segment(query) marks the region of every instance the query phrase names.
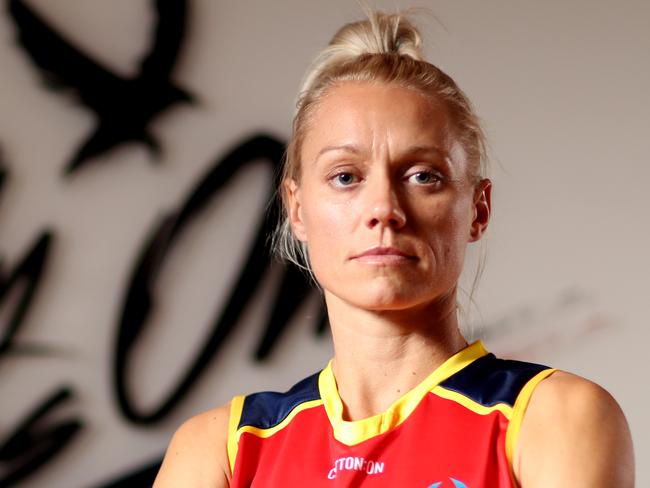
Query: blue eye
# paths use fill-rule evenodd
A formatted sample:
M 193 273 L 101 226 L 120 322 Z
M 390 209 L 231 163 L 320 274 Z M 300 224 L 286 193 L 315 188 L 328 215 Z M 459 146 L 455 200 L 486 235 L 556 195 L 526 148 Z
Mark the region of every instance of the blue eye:
M 438 182 L 442 179 L 437 174 L 429 171 L 419 171 L 409 176 L 409 180 L 420 185 L 433 184 Z
M 348 186 L 356 182 L 356 178 L 353 174 L 349 173 L 341 172 L 343 173 L 336 174 L 333 179 L 335 186 L 339 186 L 341 187 Z

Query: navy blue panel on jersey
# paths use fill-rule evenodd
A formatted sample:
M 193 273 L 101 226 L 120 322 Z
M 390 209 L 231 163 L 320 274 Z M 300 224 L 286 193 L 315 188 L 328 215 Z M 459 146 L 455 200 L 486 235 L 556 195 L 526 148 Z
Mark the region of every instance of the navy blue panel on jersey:
M 497 359 L 494 354 L 490 353 L 475 361 L 439 384 L 443 387 L 459 393 L 486 407 L 490 407 L 500 403 L 504 403 L 513 406 L 517 396 L 523 387 L 529 380 L 540 372 L 549 368 L 543 365 L 513 360 Z
M 318 378 L 320 373 L 316 373 L 293 386 L 290 390 L 284 393 L 274 392 L 261 392 L 246 396 L 244 402 L 242 413 L 238 428 L 245 426 L 252 426 L 263 429 L 267 429 L 273 427 L 283 421 L 295 407 L 305 402 L 320 399 L 320 393 L 318 387 Z

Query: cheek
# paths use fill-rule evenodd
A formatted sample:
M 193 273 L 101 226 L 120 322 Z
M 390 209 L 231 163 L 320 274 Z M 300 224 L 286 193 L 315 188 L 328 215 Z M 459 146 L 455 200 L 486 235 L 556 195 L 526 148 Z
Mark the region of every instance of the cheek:
M 429 243 L 437 261 L 441 261 L 451 264 L 455 262 L 462 262 L 471 226 L 471 214 L 469 210 L 469 202 L 454 200 L 437 202 L 432 208 L 427 209 L 419 225 L 423 227 Z
M 306 243 L 311 267 L 317 282 L 325 289 L 330 289 L 334 283 L 340 283 L 342 268 L 350 252 L 346 245 L 349 245 L 351 229 L 345 217 L 345 213 L 340 206 L 330 204 L 312 205 L 305 211 L 305 227 L 307 239 Z
M 345 205 L 331 203 L 314 197 L 314 199 L 303 206 L 303 216 L 305 227 L 308 248 L 311 256 L 316 259 L 321 253 L 336 254 L 340 244 L 344 243 L 344 238 L 350 234 L 351 230 L 349 224 L 349 213 Z

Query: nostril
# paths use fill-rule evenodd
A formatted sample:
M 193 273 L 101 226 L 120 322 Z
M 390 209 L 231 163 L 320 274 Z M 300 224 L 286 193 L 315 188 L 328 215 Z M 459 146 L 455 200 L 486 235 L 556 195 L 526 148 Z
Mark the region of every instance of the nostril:
M 368 222 L 368 227 L 372 228 L 383 223 L 385 226 L 393 228 L 399 228 L 403 226 L 406 220 L 400 215 L 388 218 L 379 218 L 375 217 L 371 218 Z
M 394 227 L 400 227 L 404 225 L 406 221 L 406 217 L 404 213 L 401 209 L 397 208 L 395 209 L 394 209 L 392 217 L 390 219 L 390 225 Z
M 406 217 L 404 211 L 396 200 L 394 196 L 390 198 L 382 198 L 381 201 L 376 201 L 375 203 L 369 210 L 367 223 L 368 227 L 372 228 L 378 225 L 394 228 L 398 228 L 404 225 L 406 221 Z

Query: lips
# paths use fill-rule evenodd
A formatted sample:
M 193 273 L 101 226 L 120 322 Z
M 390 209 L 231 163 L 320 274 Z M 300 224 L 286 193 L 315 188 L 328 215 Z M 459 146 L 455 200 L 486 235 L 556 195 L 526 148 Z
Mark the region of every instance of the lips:
M 377 246 L 368 249 L 360 254 L 353 256 L 352 259 L 370 262 L 398 262 L 406 260 L 416 260 L 417 257 L 396 247 Z

